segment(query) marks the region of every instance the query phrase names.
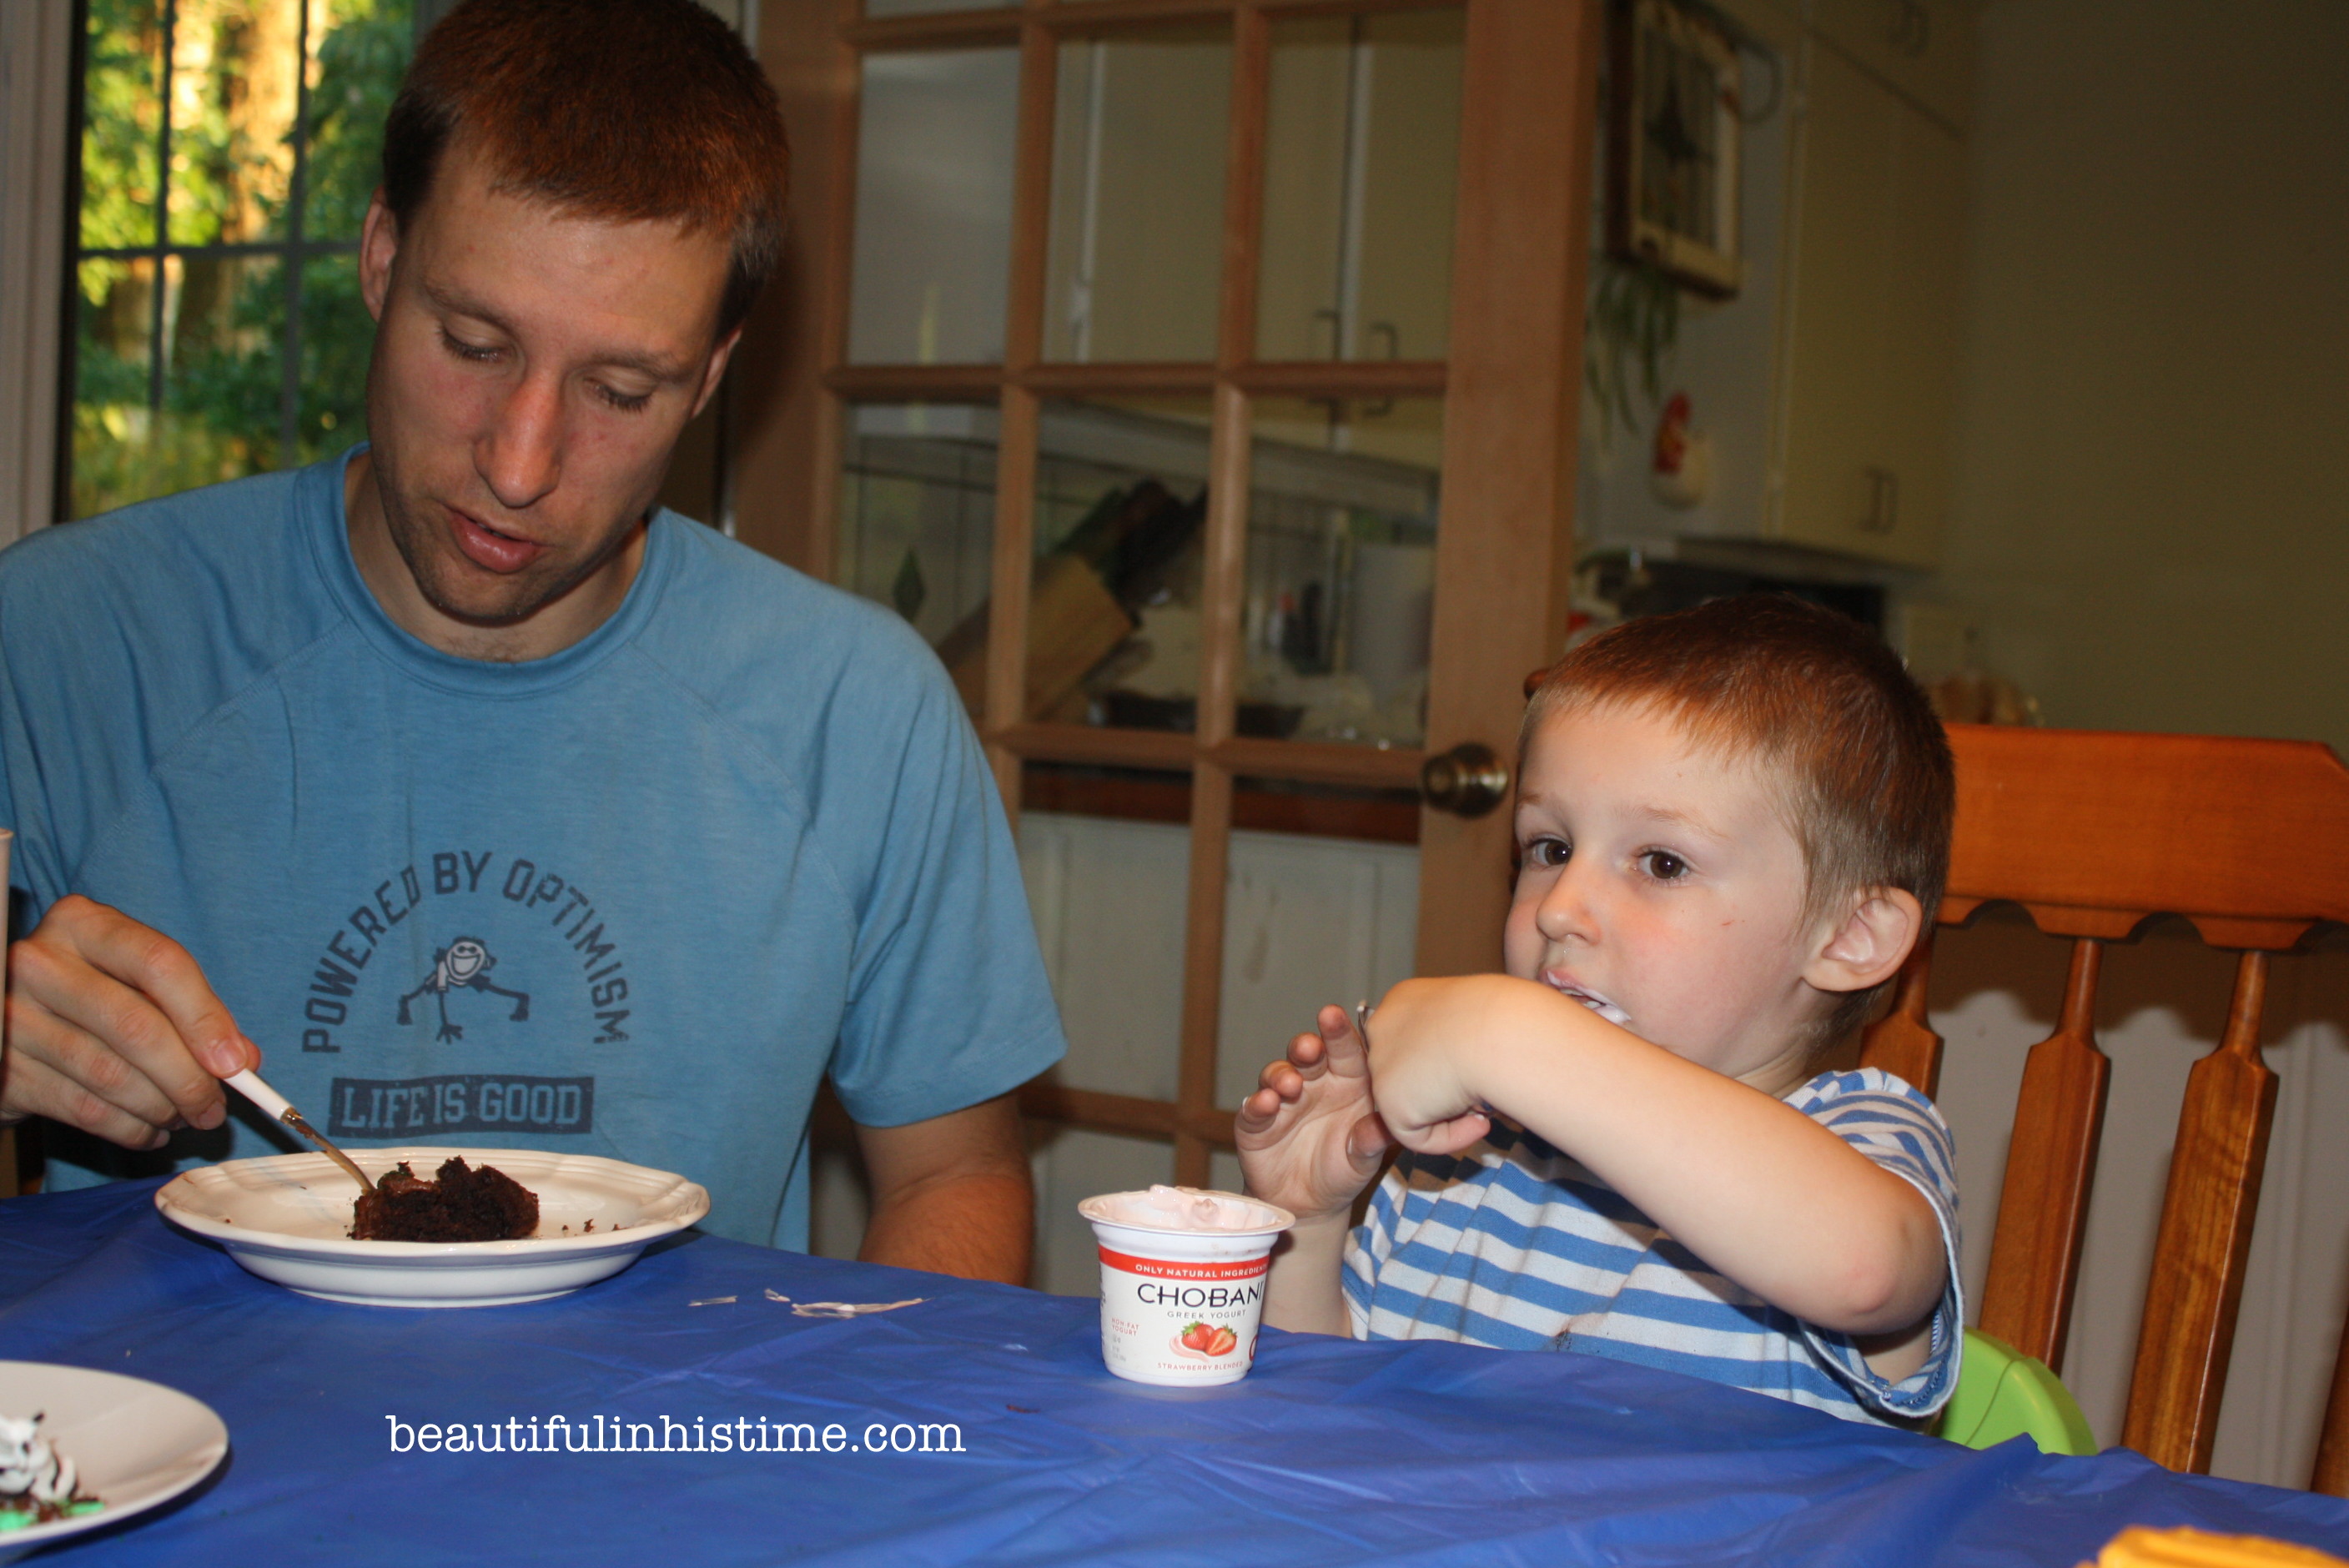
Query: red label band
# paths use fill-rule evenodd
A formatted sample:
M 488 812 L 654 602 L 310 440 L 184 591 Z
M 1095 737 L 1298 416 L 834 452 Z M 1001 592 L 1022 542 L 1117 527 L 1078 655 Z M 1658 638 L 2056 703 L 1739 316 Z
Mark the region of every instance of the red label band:
M 1252 1259 L 1222 1262 L 1209 1261 L 1170 1261 L 1137 1258 L 1102 1246 L 1098 1250 L 1102 1263 L 1110 1268 L 1150 1278 L 1185 1280 L 1226 1280 L 1254 1278 L 1268 1274 L 1269 1266 L 1269 1254 Z

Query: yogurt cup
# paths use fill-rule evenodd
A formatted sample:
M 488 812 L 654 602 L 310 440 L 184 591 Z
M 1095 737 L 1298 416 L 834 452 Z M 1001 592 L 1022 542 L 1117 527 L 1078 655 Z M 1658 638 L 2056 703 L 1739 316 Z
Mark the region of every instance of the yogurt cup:
M 1105 1364 L 1112 1374 L 1136 1382 L 1172 1387 L 1221 1386 L 1243 1378 L 1253 1364 L 1272 1246 L 1296 1219 L 1286 1210 L 1240 1194 L 1154 1186 L 1147 1191 L 1092 1196 L 1078 1206 L 1096 1232 L 1102 1269 L 1102 1338 Z

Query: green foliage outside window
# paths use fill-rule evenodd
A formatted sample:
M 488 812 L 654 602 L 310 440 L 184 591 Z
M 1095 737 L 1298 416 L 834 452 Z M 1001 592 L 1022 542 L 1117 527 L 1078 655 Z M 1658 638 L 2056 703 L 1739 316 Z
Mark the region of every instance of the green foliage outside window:
M 378 175 L 382 123 L 412 47 L 411 0 L 309 0 L 305 39 L 301 0 L 179 0 L 169 37 L 159 0 L 88 0 L 70 497 L 73 515 L 89 515 L 140 499 L 328 456 L 364 438 L 364 385 L 373 329 L 357 288 L 355 244 Z M 167 102 L 171 122 L 166 181 L 161 144 Z

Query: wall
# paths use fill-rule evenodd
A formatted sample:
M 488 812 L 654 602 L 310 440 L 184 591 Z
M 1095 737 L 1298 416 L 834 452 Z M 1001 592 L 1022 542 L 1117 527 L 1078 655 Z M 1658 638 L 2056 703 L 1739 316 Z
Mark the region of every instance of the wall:
M 2349 52 L 2349 8 L 2333 0 L 1989 0 L 1982 8 L 1971 157 L 1970 248 L 1956 500 L 1941 587 L 1981 625 L 1982 661 L 2037 695 L 2052 725 L 2313 738 L 2349 753 L 2349 469 L 2337 457 L 2349 397 L 2349 104 L 2336 66 Z M 2337 932 L 2313 955 L 2280 961 L 2271 1003 L 2268 1060 L 2283 1080 L 2214 1470 L 2237 1478 L 2304 1486 L 2349 1287 L 2349 945 Z M 2173 933 L 2112 954 L 2101 1016 L 2114 1081 L 2067 1378 L 2105 1441 L 2116 1440 L 2178 1094 L 2189 1067 L 2218 1039 L 2231 965 Z M 1998 923 L 1944 940 L 1935 1016 L 1951 1047 L 1942 1099 L 1960 1136 L 1971 1281 L 1979 1285 L 2023 1049 L 2053 1027 L 2064 945 Z
M 2349 407 L 2349 102 L 2336 74 L 2349 49 L 2349 8 L 2333 0 L 1992 0 L 1982 11 L 1971 160 L 1971 245 L 1956 509 L 1944 582 L 1952 598 L 1979 615 L 1986 661 L 2038 696 L 2052 724 L 2320 738 L 2349 752 L 2349 468 L 2337 455 Z

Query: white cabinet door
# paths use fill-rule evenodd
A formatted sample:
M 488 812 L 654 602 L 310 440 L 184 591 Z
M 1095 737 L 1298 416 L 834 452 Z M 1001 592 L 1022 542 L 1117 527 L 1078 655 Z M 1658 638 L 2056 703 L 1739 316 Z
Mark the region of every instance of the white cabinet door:
M 1784 437 L 1772 532 L 1789 542 L 1905 564 L 1931 564 L 1948 507 L 1964 193 L 1961 143 L 1949 132 L 1833 49 L 1806 43 L 1781 385 Z
M 1816 31 L 1929 112 L 1961 132 L 1966 128 L 1974 49 L 1973 0 L 1812 0 L 1812 23 Z

